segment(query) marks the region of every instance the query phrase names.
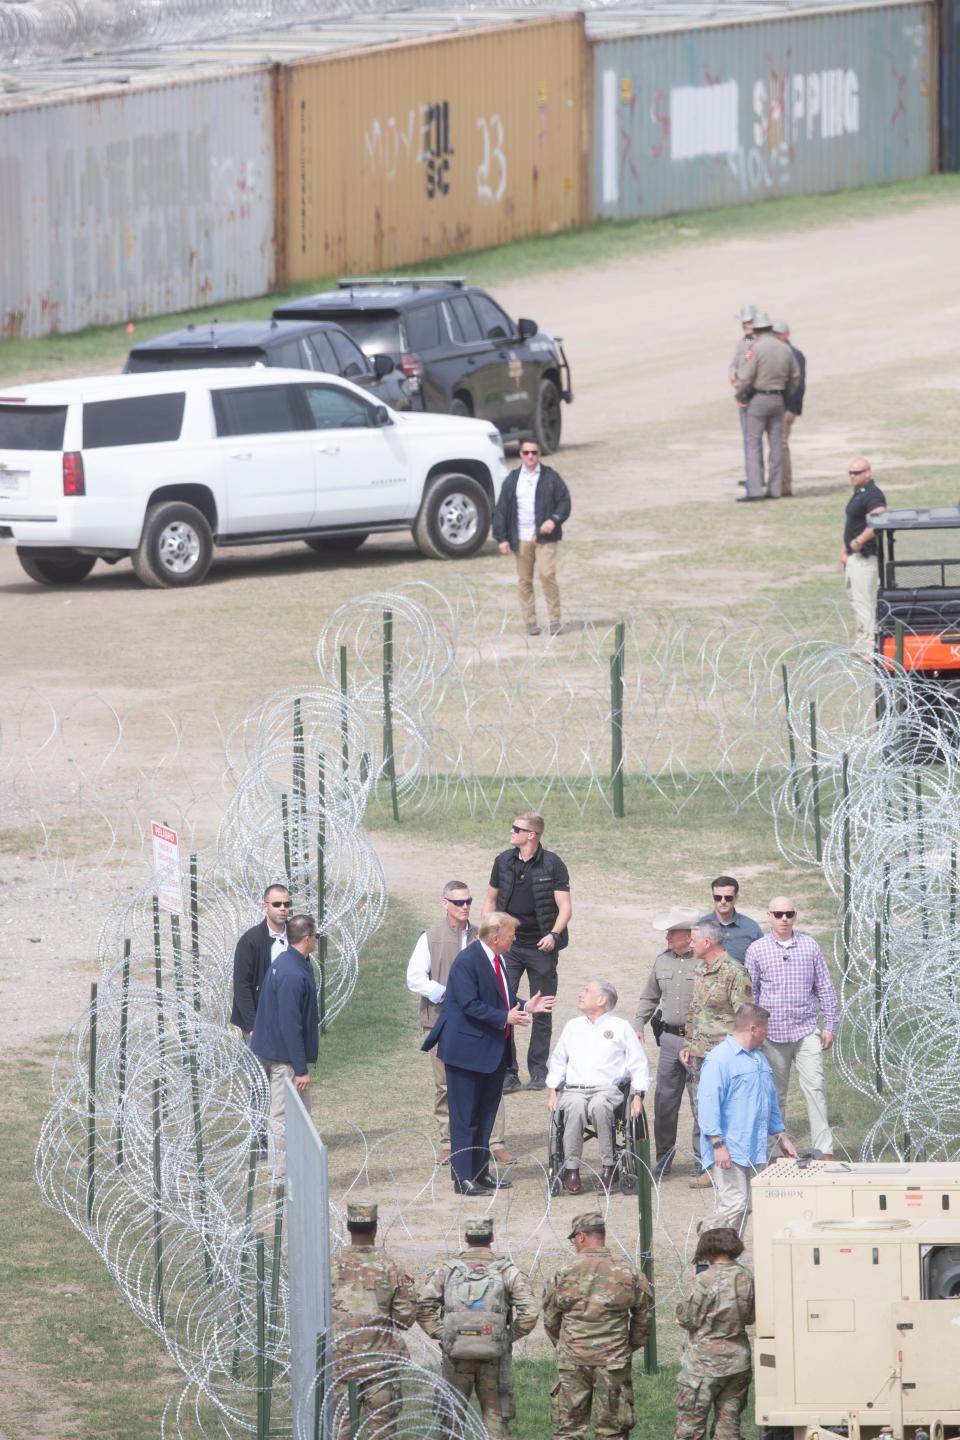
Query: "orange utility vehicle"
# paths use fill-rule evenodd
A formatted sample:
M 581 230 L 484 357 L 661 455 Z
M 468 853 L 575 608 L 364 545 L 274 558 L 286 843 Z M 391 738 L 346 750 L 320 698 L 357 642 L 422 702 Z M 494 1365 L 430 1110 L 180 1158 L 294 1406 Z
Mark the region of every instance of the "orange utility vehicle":
M 876 615 L 876 649 L 889 670 L 899 661 L 914 682 L 915 692 L 936 716 L 957 727 L 960 714 L 960 505 L 886 511 L 869 519 L 878 539 L 879 584 Z M 902 657 L 898 652 L 902 624 Z

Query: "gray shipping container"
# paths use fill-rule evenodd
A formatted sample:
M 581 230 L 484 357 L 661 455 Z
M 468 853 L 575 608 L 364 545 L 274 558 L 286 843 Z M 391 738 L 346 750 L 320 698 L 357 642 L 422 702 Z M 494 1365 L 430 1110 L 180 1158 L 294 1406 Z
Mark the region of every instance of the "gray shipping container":
M 267 292 L 274 280 L 274 135 L 271 72 L 267 66 L 195 80 L 172 76 L 164 83 L 97 91 L 75 98 L 0 110 L 0 337 L 31 337 L 170 312 Z
M 593 208 L 597 216 L 627 219 L 752 202 L 786 195 L 824 192 L 917 177 L 935 170 L 937 122 L 934 5 L 925 3 L 842 10 L 657 34 L 632 35 L 600 41 L 594 45 L 595 98 Z

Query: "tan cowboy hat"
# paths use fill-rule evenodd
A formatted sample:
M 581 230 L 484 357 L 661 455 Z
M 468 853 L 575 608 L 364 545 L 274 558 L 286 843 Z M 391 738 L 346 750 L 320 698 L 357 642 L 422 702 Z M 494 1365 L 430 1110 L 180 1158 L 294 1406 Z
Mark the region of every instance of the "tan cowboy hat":
M 692 929 L 696 924 L 701 914 L 698 910 L 687 907 L 673 906 L 666 915 L 656 918 L 653 923 L 652 928 L 656 931 L 662 933 L 672 929 Z

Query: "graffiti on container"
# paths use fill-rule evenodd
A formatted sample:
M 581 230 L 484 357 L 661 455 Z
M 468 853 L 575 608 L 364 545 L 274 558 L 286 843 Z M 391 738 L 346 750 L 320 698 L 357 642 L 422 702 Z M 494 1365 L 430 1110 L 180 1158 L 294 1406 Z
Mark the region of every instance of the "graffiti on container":
M 620 183 L 622 187 L 627 167 L 633 180 L 639 184 L 639 172 L 633 149 L 636 121 L 637 99 L 630 77 L 623 77 L 620 82 L 620 94 L 621 104 L 618 114 L 618 165 Z
M 366 130 L 364 138 L 367 158 L 371 168 L 382 171 L 386 179 L 391 180 L 397 176 L 399 163 L 405 159 L 420 159 L 416 149 L 418 113 L 428 107 L 409 107 L 406 117 L 389 116 L 382 124 L 380 119 L 375 117 Z
M 755 81 L 753 88 L 753 140 L 757 147 L 784 142 L 792 149 L 807 143 L 837 139 L 860 132 L 860 87 L 856 70 L 839 68 L 805 73 L 779 73 L 771 67 L 768 78 Z
M 896 128 L 900 119 L 904 120 L 903 137 L 906 143 L 907 137 L 905 129 L 907 115 L 906 104 L 906 94 L 907 74 L 897 69 L 891 57 L 890 62 L 890 72 L 894 87 L 894 106 L 890 122 L 892 127 Z
M 423 117 L 421 158 L 425 166 L 425 184 L 428 200 L 449 193 L 450 160 L 454 153 L 450 140 L 450 119 L 449 102 L 445 100 L 423 107 Z
M 773 149 L 737 146 L 736 151 L 727 155 L 726 162 L 729 170 L 737 182 L 741 193 L 745 194 L 787 188 L 791 180 L 789 148 L 782 142 Z
M 476 124 L 482 135 L 482 158 L 477 170 L 476 191 L 478 198 L 496 203 L 501 200 L 506 190 L 508 174 L 507 160 L 504 150 L 505 137 L 504 126 L 498 114 L 478 118 Z
M 649 151 L 654 159 L 660 158 L 669 152 L 671 135 L 671 115 L 661 113 L 663 102 L 667 97 L 663 91 L 656 91 L 650 103 L 650 118 L 652 123 L 660 129 L 660 140 L 652 145 Z

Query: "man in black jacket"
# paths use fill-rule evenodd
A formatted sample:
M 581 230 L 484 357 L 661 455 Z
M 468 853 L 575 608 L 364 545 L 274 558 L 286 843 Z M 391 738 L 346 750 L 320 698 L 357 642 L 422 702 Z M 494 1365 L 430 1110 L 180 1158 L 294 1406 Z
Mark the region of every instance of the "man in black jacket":
M 559 591 L 556 578 L 557 546 L 562 537 L 562 526 L 571 514 L 571 498 L 566 484 L 556 471 L 541 463 L 539 444 L 531 439 L 520 444 L 521 466 L 510 472 L 504 481 L 494 514 L 492 530 L 502 555 L 515 553 L 520 605 L 528 634 L 539 634 L 533 585 L 534 573 L 538 574 L 548 608 L 550 634 L 558 634 L 562 630 Z
M 264 919 L 241 936 L 236 946 L 234 958 L 234 1000 L 230 1023 L 239 1027 L 248 1042 L 253 1030 L 259 995 L 263 979 L 273 959 L 287 947 L 286 927 L 291 901 L 287 888 L 281 884 L 272 884 L 265 890 L 263 898 Z
M 289 943 L 269 968 L 263 982 L 262 1000 L 258 1007 L 250 1048 L 263 1065 L 269 1082 L 270 1106 L 268 1129 L 268 1157 L 275 1187 L 286 1182 L 286 1128 L 284 1081 L 290 1079 L 306 1109 L 310 1109 L 310 1086 L 309 1065 L 316 1063 L 318 1057 L 319 1015 L 317 988 L 310 959 L 317 946 L 317 926 L 312 916 L 300 914 L 290 918 L 287 931 Z
M 515 940 L 505 958 L 508 981 L 514 994 L 524 973 L 528 976 L 531 993 L 555 997 L 558 987 L 557 959 L 568 942 L 567 928 L 572 914 L 569 873 L 560 857 L 542 846 L 541 839 L 545 824 L 543 817 L 535 812 L 521 812 L 511 826 L 511 847 L 495 857 L 484 904 L 484 913 L 504 912 L 516 923 Z M 545 1089 L 553 1021 L 549 1010 L 534 1014 L 527 1061 L 530 1078 L 527 1089 Z M 508 1063 L 503 1089 L 504 1095 L 520 1088 L 515 1050 Z

